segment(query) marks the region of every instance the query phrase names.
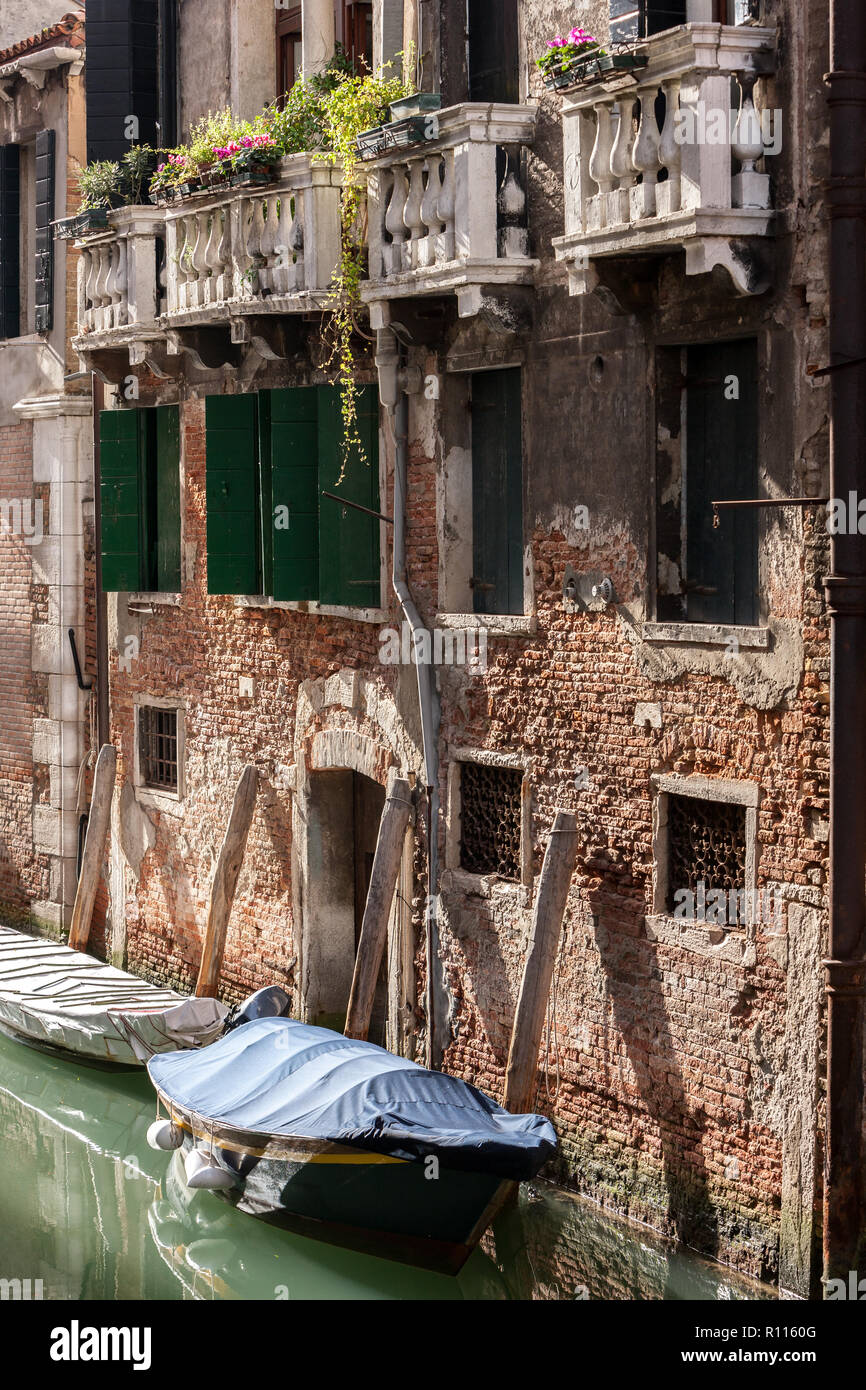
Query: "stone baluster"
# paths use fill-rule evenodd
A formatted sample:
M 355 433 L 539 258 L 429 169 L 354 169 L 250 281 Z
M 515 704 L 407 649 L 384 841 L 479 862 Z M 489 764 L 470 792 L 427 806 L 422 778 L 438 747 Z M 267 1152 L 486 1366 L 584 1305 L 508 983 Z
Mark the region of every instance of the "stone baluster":
M 589 174 L 599 191 L 587 200 L 586 230 L 599 230 L 608 223 L 608 197 L 614 185 L 610 164 L 612 145 L 612 105 L 607 100 L 594 104 L 596 119 L 596 135 L 589 161 Z
M 293 259 L 290 247 L 293 196 L 288 189 L 284 188 L 274 197 L 274 218 L 269 285 L 272 294 L 285 294 L 291 286 L 293 279 Z
M 427 230 L 426 236 L 421 239 L 418 249 L 418 264 L 423 267 L 434 264 L 436 257 L 436 239 L 444 230 L 444 224 L 439 217 L 438 204 L 442 189 L 442 159 L 438 153 L 431 156 L 425 161 L 426 177 L 423 196 L 420 207 L 420 218 Z
M 298 189 L 291 198 L 286 194 L 286 203 L 288 210 L 287 224 L 288 222 L 287 240 L 288 248 L 286 285 L 289 290 L 301 291 L 306 287 L 305 272 L 305 233 L 306 204 L 308 197 L 312 201 L 314 194 Z
M 617 129 L 610 157 L 611 173 L 617 185 L 608 196 L 608 225 L 620 225 L 628 222 L 631 208 L 630 192 L 634 179 L 633 151 L 635 136 L 632 112 L 633 108 L 633 97 L 623 96 L 616 103 L 618 116 Z
M 657 215 L 661 216 L 678 211 L 681 206 L 681 161 L 682 147 L 677 137 L 681 78 L 673 78 L 663 84 L 666 107 L 664 123 L 659 142 L 659 157 L 661 165 L 667 172 L 667 179 L 656 185 L 656 203 Z
M 177 307 L 182 310 L 190 308 L 190 291 L 193 274 L 191 264 L 192 245 L 191 240 L 193 221 L 192 217 L 184 215 L 176 220 L 178 254 L 177 259 L 177 274 L 178 278 L 177 295 L 178 302 Z
M 741 207 L 766 208 L 770 206 L 770 184 L 769 175 L 755 171 L 755 161 L 763 156 L 764 144 L 760 118 L 754 104 L 753 94 L 758 75 L 753 72 L 745 72 L 738 79 L 741 91 L 741 101 L 732 140 L 732 153 L 741 164 L 740 170 L 732 179 L 732 206 Z
M 408 194 L 408 183 L 405 165 L 395 164 L 393 168 L 393 182 L 385 215 L 385 229 L 391 240 L 385 251 L 386 269 L 389 275 L 400 274 L 404 267 L 404 246 L 407 236 L 407 231 L 403 216 Z
M 99 266 L 98 248 L 86 247 L 83 254 L 84 274 L 84 321 L 87 331 L 91 332 L 96 330 L 97 319 L 96 312 L 96 282 Z
M 640 118 L 638 131 L 632 154 L 633 167 L 642 175 L 642 181 L 630 190 L 630 219 L 634 221 L 655 216 L 657 209 L 656 197 L 658 172 L 661 166 L 659 151 L 660 137 L 655 112 L 655 105 L 658 92 L 658 87 L 654 84 L 639 89 Z
M 116 244 L 117 248 L 117 261 L 115 271 L 115 290 L 113 314 L 113 326 L 118 327 L 124 326 L 129 322 L 128 301 L 129 282 L 128 269 L 128 245 L 126 237 L 119 237 Z
M 207 273 L 206 290 L 206 303 L 218 302 L 219 281 L 222 269 L 222 264 L 219 252 L 219 246 L 221 234 L 220 215 L 220 207 L 214 207 L 208 217 L 208 227 L 204 258 Z
M 115 327 L 115 312 L 118 295 L 117 291 L 118 243 L 116 239 L 106 246 L 107 268 L 105 279 L 105 305 L 103 319 L 103 328 L 110 329 Z
M 215 290 L 217 302 L 226 302 L 231 296 L 232 285 L 231 256 L 230 216 L 228 209 L 225 205 L 220 205 L 215 211 L 214 215 L 215 221 L 219 226 L 217 253 L 219 268 Z
M 455 259 L 456 253 L 455 222 L 455 153 L 452 148 L 444 152 L 443 157 L 441 185 L 437 198 L 436 211 L 437 218 L 442 230 L 438 232 L 435 238 L 435 263 L 446 263 Z
M 505 168 L 497 196 L 498 230 L 497 248 L 499 256 L 505 258 L 526 257 L 529 253 L 529 241 L 526 223 L 526 195 L 518 177 L 519 154 L 507 149 L 505 153 Z
M 95 295 L 94 299 L 95 307 L 94 317 L 96 330 L 101 331 L 108 327 L 106 310 L 109 301 L 107 293 L 107 281 L 110 264 L 110 248 L 104 243 L 97 248 L 98 266 L 95 282 Z
M 154 256 L 158 269 L 156 297 L 156 307 L 158 313 L 166 312 L 168 306 L 169 284 L 167 246 L 165 238 L 156 238 L 154 245 Z
M 207 304 L 209 300 L 208 271 L 206 255 L 209 227 L 209 213 L 205 210 L 198 210 L 194 216 L 194 240 L 191 257 L 193 276 L 192 294 L 194 303 L 197 307 Z
M 279 194 L 269 193 L 261 198 L 262 229 L 259 246 L 259 250 L 262 260 L 258 280 L 260 293 L 264 295 L 275 292 L 274 267 L 276 256 L 278 203 Z
M 180 265 L 181 231 L 176 218 L 166 217 L 165 228 L 165 270 L 166 312 L 175 312 L 180 306 L 180 290 L 181 270 Z
M 408 233 L 407 260 L 406 268 L 416 269 L 420 264 L 420 249 L 421 241 L 427 238 L 427 229 L 422 220 L 420 211 L 424 193 L 424 185 L 423 178 L 424 162 L 423 158 L 415 158 L 409 162 L 409 186 L 403 216 Z

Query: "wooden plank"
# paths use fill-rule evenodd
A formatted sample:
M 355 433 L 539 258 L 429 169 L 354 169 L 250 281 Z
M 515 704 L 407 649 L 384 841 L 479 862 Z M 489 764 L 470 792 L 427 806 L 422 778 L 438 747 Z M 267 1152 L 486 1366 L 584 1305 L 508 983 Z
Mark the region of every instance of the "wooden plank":
M 519 994 L 507 1065 L 504 1104 L 511 1112 L 524 1113 L 531 1109 L 535 1091 L 541 1034 L 566 903 L 577 855 L 577 825 L 574 813 L 558 810 L 545 853 L 532 920 L 529 947 Z
M 395 779 L 388 794 L 382 814 L 356 959 L 344 1033 L 347 1037 L 367 1039 L 377 980 L 387 937 L 388 922 L 402 856 L 405 833 L 412 810 L 411 790 L 407 780 Z
M 215 997 L 217 993 L 225 945 L 228 924 L 239 874 L 255 807 L 257 784 L 257 768 L 253 765 L 246 765 L 236 789 L 230 818 L 216 868 L 212 885 L 202 958 L 195 993 L 199 997 Z
M 94 774 L 91 804 L 81 868 L 73 910 L 68 945 L 73 950 L 84 951 L 89 935 L 93 910 L 104 854 L 107 835 L 110 822 L 111 802 L 115 782 L 116 762 L 116 750 L 112 744 L 104 744 L 99 753 Z

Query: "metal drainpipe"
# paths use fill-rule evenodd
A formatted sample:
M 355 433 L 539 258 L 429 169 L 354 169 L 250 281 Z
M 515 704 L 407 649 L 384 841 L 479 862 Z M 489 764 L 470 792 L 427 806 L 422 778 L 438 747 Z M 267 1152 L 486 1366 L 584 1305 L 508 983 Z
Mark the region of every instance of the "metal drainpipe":
M 100 413 L 104 406 L 104 383 L 93 373 L 92 378 L 93 441 L 94 501 L 95 594 L 97 733 L 97 744 L 100 749 L 109 739 L 110 731 L 109 714 L 107 612 L 106 594 L 102 590 L 101 517 Z
M 431 1067 L 437 1064 L 436 988 L 438 967 L 438 848 L 439 788 L 438 747 L 440 707 L 432 663 L 416 663 L 426 789 L 428 801 L 427 836 L 428 891 L 425 916 L 426 932 L 426 985 L 425 1008 L 427 1020 L 426 1066 Z M 392 586 L 412 635 L 412 650 L 415 651 L 415 634 L 424 628 L 408 584 L 405 546 L 409 402 L 405 384 L 405 364 L 398 350 L 394 332 L 387 328 L 378 330 L 376 362 L 379 373 L 380 395 L 391 425 L 395 444 L 392 571 Z
M 866 538 L 855 532 L 831 539 L 831 573 L 825 580 L 831 635 L 830 751 L 830 902 L 829 957 L 825 962 L 827 998 L 827 1100 L 824 1202 L 824 1279 L 841 1278 L 860 1268 L 866 1214 L 864 1210 L 864 1005 L 866 1001 L 866 703 Z M 831 366 L 866 357 L 866 8 L 861 0 L 831 0 L 831 71 L 827 77 L 830 132 L 830 178 L 827 187 L 830 245 L 830 344 Z M 831 373 L 830 490 L 834 499 L 866 494 L 866 365 Z

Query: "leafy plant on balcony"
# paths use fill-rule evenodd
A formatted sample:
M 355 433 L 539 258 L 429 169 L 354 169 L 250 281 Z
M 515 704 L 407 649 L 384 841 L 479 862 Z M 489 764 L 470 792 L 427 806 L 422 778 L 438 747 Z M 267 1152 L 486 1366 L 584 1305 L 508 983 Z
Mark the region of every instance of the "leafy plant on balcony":
M 414 67 L 414 57 L 404 57 L 403 75 L 388 77 L 383 70 L 363 76 L 345 74 L 322 97 L 323 138 L 329 160 L 342 166 L 341 207 L 341 256 L 334 280 L 334 301 L 329 328 L 330 350 L 328 365 L 336 365 L 341 394 L 344 464 L 353 449 L 365 456 L 358 428 L 356 370 L 354 339 L 364 265 L 364 249 L 366 238 L 366 211 L 363 181 L 358 172 L 359 158 L 355 139 L 361 132 L 385 121 L 391 103 L 410 94 L 414 87 L 408 78 Z
M 87 212 L 115 206 L 123 200 L 123 173 L 119 161 L 94 161 L 78 172 L 78 183 L 81 196 L 80 212 Z

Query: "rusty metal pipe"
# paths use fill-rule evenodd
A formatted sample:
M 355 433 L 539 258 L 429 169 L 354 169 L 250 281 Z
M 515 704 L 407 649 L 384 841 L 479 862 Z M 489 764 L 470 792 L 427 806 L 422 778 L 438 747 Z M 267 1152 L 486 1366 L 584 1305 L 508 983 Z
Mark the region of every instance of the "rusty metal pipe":
M 828 1040 L 824 1215 L 824 1279 L 847 1278 L 849 1271 L 862 1269 L 866 1220 L 866 1155 L 864 1141 L 864 1009 L 866 1005 L 866 609 L 866 538 L 856 532 L 831 538 L 831 573 L 825 580 L 831 635 L 830 745 L 830 926 L 826 975 Z M 866 495 L 866 282 L 866 9 L 861 0 L 830 0 L 831 70 L 827 77 L 830 132 L 830 177 L 826 193 L 830 223 L 830 366 L 849 364 L 844 371 L 829 372 L 831 399 L 830 464 L 831 496 Z

